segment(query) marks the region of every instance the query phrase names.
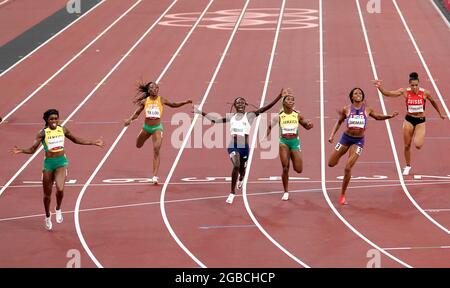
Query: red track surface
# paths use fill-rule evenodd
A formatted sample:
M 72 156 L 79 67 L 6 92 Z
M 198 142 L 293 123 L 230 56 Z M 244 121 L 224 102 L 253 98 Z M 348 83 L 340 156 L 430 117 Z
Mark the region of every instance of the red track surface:
M 296 105 L 316 126 L 310 131 L 301 130 L 304 171 L 300 176 L 311 179 L 290 182 L 290 189 L 304 191 L 292 194 L 288 202 L 280 201 L 282 186 L 279 181 L 262 181 L 258 179 L 282 174 L 279 159 L 262 159 L 260 146 L 255 149 L 246 190 L 250 207 L 258 222 L 277 243 L 292 254 L 287 255 L 262 234 L 247 212 L 242 197 L 237 197 L 233 205 L 225 205 L 230 183 L 222 180 L 187 184 L 182 178 L 229 177 L 231 166 L 225 148 L 186 148 L 176 163 L 178 148 L 171 145 L 171 138 L 178 126 L 169 124 L 174 112 L 190 113 L 190 108 L 166 109 L 160 175 L 163 182 L 172 166 L 176 166 L 165 195 L 165 209 L 170 224 L 184 246 L 206 267 L 303 267 L 290 257 L 298 258 L 310 267 L 366 267 L 372 242 L 393 256 L 381 256 L 381 267 L 405 267 L 393 257 L 415 267 L 449 267 L 450 250 L 437 247 L 450 245 L 449 235 L 422 215 L 407 197 L 400 184 L 386 126 L 383 122 L 370 121 L 365 151 L 352 172 L 357 177 L 388 176 L 387 180 L 352 180 L 348 193 L 349 207 L 337 207 L 337 199 L 345 158 L 335 169 L 326 168 L 326 191 L 322 191 L 321 177 L 320 76 L 319 27 L 306 29 L 281 30 L 279 37 L 266 98 L 266 104 L 284 87 L 292 87 L 296 96 Z M 158 78 L 208 1 L 179 1 L 168 14 L 195 12 L 186 27 L 156 26 L 71 119 L 67 125 L 77 135 L 87 138 L 102 136 L 107 144 L 104 150 L 68 143 L 69 179 L 77 182 L 66 186 L 63 207 L 65 222 L 49 233 L 43 229 L 42 187 L 23 182 L 40 180 L 42 155 L 33 160 L 0 196 L 0 267 L 66 267 L 68 250 L 77 248 L 81 253 L 81 267 L 96 267 L 85 251 L 75 230 L 73 212 L 80 191 L 123 128 L 122 120 L 134 111 L 131 102 L 136 81 Z M 81 199 L 80 224 L 84 239 L 95 257 L 104 267 L 194 267 L 199 266 L 175 242 L 163 222 L 159 202 L 162 185 L 154 186 L 147 183 L 107 184 L 104 179 L 151 178 L 152 145 L 150 140 L 141 150 L 135 149 L 135 139 L 142 125 L 141 118 L 129 128 L 101 167 Z M 13 145 L 28 146 L 41 126 L 41 113 L 50 106 L 58 108 L 64 120 L 77 107 L 172 2 L 168 1 L 143 1 L 105 35 L 0 125 L 2 139 L 15 139 L 0 142 L 0 179 L 3 186 L 29 158 L 25 155 L 13 157 L 7 152 Z M 372 82 L 373 75 L 355 0 L 323 1 L 325 138 L 336 120 L 336 111 L 348 102 L 348 91 L 356 85 L 365 90 L 369 104 L 381 113 L 382 109 Z M 83 19 L 0 78 L 0 87 L 7 97 L 0 98 L 0 115 L 5 115 L 36 89 L 132 5 L 137 1 L 107 1 Z M 260 103 L 277 23 L 270 23 L 271 30 L 238 30 L 212 87 L 203 109 L 224 114 L 230 110 L 228 103 L 240 95 L 256 106 Z M 364 10 L 363 15 L 378 74 L 385 86 L 393 89 L 406 86 L 408 72 L 417 71 L 425 88 L 436 94 L 391 1 L 383 1 L 381 14 L 369 14 Z M 197 27 L 160 82 L 162 95 L 174 101 L 188 99 L 200 103 L 232 31 Z M 398 0 L 399 5 L 442 95 L 446 98 L 449 90 L 448 77 L 450 36 L 448 28 L 429 1 L 414 1 Z M 413 168 L 416 175 L 448 176 L 450 159 L 446 152 L 450 138 L 448 120 L 438 120 L 433 107 L 428 107 L 427 139 L 421 151 L 413 151 Z M 450 191 L 448 182 L 431 183 L 406 177 L 408 191 L 423 209 L 448 209 L 427 213 L 449 230 Z M 403 166 L 401 128 L 405 107 L 400 99 L 384 99 L 388 113 L 399 111 L 402 116 L 390 121 L 396 152 Z M 226 1 L 216 0 L 208 11 L 236 9 L 238 14 L 245 0 Z M 287 1 L 286 9 L 304 8 L 318 10 L 311 15 L 319 17 L 319 1 Z M 277 15 L 281 0 L 250 1 L 248 9 L 273 8 L 270 12 Z M 343 218 L 371 242 L 367 242 L 347 227 L 328 206 L 323 193 L 327 193 Z M 334 147 L 326 142 L 326 158 Z M 196 129 L 208 130 L 198 119 Z M 319 18 L 308 22 L 319 24 Z M 219 127 L 225 136 L 226 127 Z M 390 249 L 404 247 L 417 249 Z

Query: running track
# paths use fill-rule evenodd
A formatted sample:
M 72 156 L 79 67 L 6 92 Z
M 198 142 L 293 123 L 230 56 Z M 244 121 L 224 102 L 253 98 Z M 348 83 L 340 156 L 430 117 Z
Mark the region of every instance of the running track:
M 414 177 L 399 178 L 398 165 L 403 165 L 401 128 L 405 105 L 398 99 L 380 99 L 370 81 L 376 73 L 388 89 L 406 86 L 408 72 L 418 71 L 424 87 L 430 90 L 441 107 L 448 105 L 449 28 L 429 1 L 383 1 L 380 14 L 367 12 L 364 0 L 326 1 L 243 1 L 106 1 L 9 71 L 0 77 L 2 117 L 18 107 L 0 126 L 3 141 L 0 146 L 2 192 L 0 196 L 0 267 L 66 267 L 70 249 L 80 250 L 81 267 L 366 267 L 371 253 L 380 253 L 381 267 L 449 267 L 450 156 L 446 153 L 450 137 L 448 121 L 439 120 L 433 109 L 428 107 L 427 137 L 423 150 L 413 152 Z M 179 124 L 170 125 L 172 113 L 183 112 L 192 120 L 191 109 L 186 106 L 177 110 L 166 109 L 160 176 L 164 182 L 170 173 L 170 182 L 156 186 L 144 182 L 150 175 L 152 154 L 150 141 L 139 151 L 133 144 L 142 124 L 142 118 L 124 130 L 122 122 L 134 109 L 131 102 L 138 79 L 160 79 L 160 94 L 174 101 L 191 99 L 196 103 L 204 102 L 203 109 L 224 114 L 235 97 L 243 96 L 252 104 L 268 103 L 284 87 L 291 87 L 296 94 L 296 105 L 316 126 L 310 131 L 301 130 L 304 170 L 299 176 L 306 178 L 290 182 L 291 200 L 281 202 L 281 182 L 269 179 L 282 173 L 279 158 L 267 159 L 261 153 L 268 150 L 258 145 L 253 151 L 246 184 L 232 206 L 224 204 L 229 188 L 230 164 L 224 148 L 193 148 L 199 130 L 210 128 L 198 118 L 183 150 L 171 145 L 171 136 L 180 131 Z M 42 125 L 41 114 L 51 106 L 59 109 L 63 119 L 75 134 L 87 138 L 103 137 L 107 144 L 104 149 L 68 144 L 69 172 L 64 201 L 65 221 L 50 233 L 43 229 L 42 189 L 39 183 L 43 152 L 27 164 L 28 155 L 11 156 L 8 151 L 13 145 L 28 146 Z M 370 121 L 365 151 L 355 167 L 348 195 L 349 207 L 336 206 L 344 162 L 332 169 L 324 166 L 333 146 L 325 142 L 336 119 L 336 110 L 348 102 L 348 90 L 359 85 L 365 90 L 369 104 L 379 111 L 399 111 L 401 115 L 388 122 Z M 190 19 L 181 26 L 160 25 L 175 13 L 188 13 Z M 301 9 L 311 9 L 306 20 L 313 28 L 298 29 Z M 262 18 L 265 22 L 248 29 L 252 19 L 261 12 L 273 14 Z M 213 20 L 228 21 L 227 29 L 206 28 Z M 233 28 L 244 6 L 247 13 L 234 34 Z M 192 27 L 207 5 L 211 5 L 197 27 Z M 233 10 L 232 17 L 217 19 L 223 10 Z M 209 181 L 187 182 L 191 178 L 219 177 Z M 107 179 L 140 179 L 121 184 Z M 283 7 L 281 30 L 275 28 Z M 264 129 L 265 117 L 255 129 Z M 226 130 L 219 126 L 218 133 L 225 136 Z M 417 43 L 423 62 L 411 39 Z M 440 92 L 443 102 L 436 96 Z

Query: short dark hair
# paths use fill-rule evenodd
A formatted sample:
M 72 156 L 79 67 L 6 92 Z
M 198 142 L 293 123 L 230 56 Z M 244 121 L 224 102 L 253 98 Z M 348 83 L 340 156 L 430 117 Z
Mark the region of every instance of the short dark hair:
M 360 90 L 362 93 L 362 100 L 363 102 L 365 98 L 365 94 L 364 92 L 361 88 L 357 87 L 354 88 L 350 91 L 349 96 L 351 103 L 353 103 L 354 102 L 352 98 L 352 96 L 355 90 Z

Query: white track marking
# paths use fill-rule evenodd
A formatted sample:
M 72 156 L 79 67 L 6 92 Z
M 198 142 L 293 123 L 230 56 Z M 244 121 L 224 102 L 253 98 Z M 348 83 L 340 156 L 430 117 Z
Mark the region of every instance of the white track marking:
M 61 34 L 73 25 L 75 24 L 82 19 L 87 15 L 91 13 L 94 9 L 98 7 L 105 2 L 107 0 L 103 0 L 94 6 L 88 11 L 75 20 L 60 31 L 47 40 L 32 51 L 24 57 L 22 58 L 17 62 L 1 73 L 0 72 L 0 77 L 1 77 L 15 67 L 20 63 L 29 57 L 33 54 L 38 50 L 47 44 L 52 40 Z M 3 4 L 5 3 L 0 3 L 0 5 Z
M 384 248 L 382 249 L 389 250 L 416 250 L 433 249 L 450 249 L 450 246 L 429 246 L 427 247 L 400 247 Z
M 0 190 L 0 197 L 6 189 L 20 174 L 39 154 L 44 148 L 42 145 L 22 166 L 14 175 Z M 80 109 L 91 97 L 98 88 L 101 85 L 97 85 L 87 97 L 78 105 L 61 125 L 64 126 Z M 138 0 L 133 6 L 128 9 L 126 13 L 121 16 L 122 17 L 124 16 L 135 7 L 138 3 L 142 1 L 143 0 Z M 108 76 L 116 69 L 118 65 L 116 65 L 106 76 L 102 81 L 105 81 Z
M 190 126 L 187 134 L 185 138 L 173 164 L 165 181 L 161 192 L 160 201 L 160 208 L 162 217 L 167 228 L 172 237 L 173 237 L 179 246 L 201 267 L 206 268 L 206 266 L 192 255 L 192 254 L 179 239 L 170 224 L 165 210 L 165 196 L 168 185 L 177 165 L 186 146 L 199 115 L 195 114 L 192 122 Z M 200 104 L 198 109 L 201 109 L 205 102 L 219 72 L 223 62 L 227 54 L 235 35 L 242 20 L 249 3 L 249 0 L 247 0 L 237 20 L 228 42 L 217 65 L 213 75 L 211 79 Z
M 261 225 L 254 215 L 249 205 L 247 195 L 247 184 L 252 162 L 254 147 L 256 147 L 256 141 L 258 138 L 257 133 L 260 122 L 261 117 L 257 117 L 252 142 L 250 147 L 250 151 L 245 174 L 242 193 L 245 207 L 250 217 L 255 224 L 262 233 L 268 239 L 278 248 L 294 261 L 306 268 L 310 268 L 310 266 L 306 264 L 301 260 L 291 253 L 271 236 Z M 264 88 L 262 94 L 260 103 L 260 107 L 263 107 L 264 105 L 270 78 L 273 63 L 276 49 L 278 42 L 278 38 L 282 22 L 284 10 L 285 10 L 285 0 L 283 0 L 282 5 L 280 9 L 278 21 L 276 30 L 269 62 L 264 83 Z
M 51 76 L 35 90 L 21 102 L 17 105 L 9 112 L 3 117 L 3 122 L 7 119 L 20 108 L 24 105 L 40 91 L 51 81 L 56 77 L 82 54 L 89 48 L 99 39 L 104 35 L 124 17 L 143 0 L 139 0 L 121 15 L 110 25 L 81 50 L 67 62 L 56 72 Z M 6 71 L 3 73 L 6 73 L 7 69 Z
M 326 168 L 325 157 L 326 157 L 325 150 L 325 143 L 327 143 L 325 136 L 324 118 L 323 117 L 320 119 L 321 123 L 321 165 L 322 187 L 323 194 L 329 206 L 336 216 L 352 231 L 367 243 L 388 257 L 402 265 L 411 268 L 411 266 L 390 254 L 377 245 L 366 237 L 360 232 L 356 229 L 338 212 L 336 208 L 331 201 L 328 194 L 326 184 L 326 173 L 325 166 Z M 319 16 L 320 22 L 320 87 L 320 107 L 321 115 L 325 115 L 324 112 L 324 71 L 323 67 L 324 67 L 323 37 L 323 33 L 322 0 L 320 0 L 320 18 Z M 356 0 L 356 4 L 360 12 L 360 8 L 358 0 Z M 366 28 L 363 25 L 364 33 Z
M 406 186 L 402 173 L 401 168 L 396 149 L 396 146 L 391 128 L 389 120 L 386 120 L 385 123 L 387 130 L 391 146 L 392 154 L 393 154 L 396 165 L 398 177 L 402 187 L 405 194 L 413 205 L 430 221 L 435 225 L 446 233 L 450 235 L 450 231 L 434 219 L 426 212 L 420 206 L 411 195 Z M 359 4 L 358 0 L 356 0 L 357 5 L 365 40 L 368 54 L 372 69 L 374 79 L 379 79 L 378 76 L 370 44 L 362 13 Z M 379 100 L 384 114 L 388 114 L 387 113 L 383 97 L 380 91 L 377 89 Z M 429 71 L 415 43 L 414 39 L 411 38 L 419 54 L 423 64 L 427 71 Z M 404 21 L 400 11 L 398 11 Z M 433 80 L 430 74 L 429 75 L 430 79 Z M 407 30 L 412 37 L 408 28 Z M 393 0 L 395 5 L 396 5 L 395 0 Z
M 93 208 L 79 209 L 79 213 L 84 212 L 100 211 L 112 209 L 135 207 L 141 206 L 152 205 L 158 205 L 161 203 L 158 201 L 156 202 L 145 202 L 112 206 L 109 206 Z M 221 199 L 226 199 L 228 196 L 209 196 L 203 197 L 188 198 L 172 200 L 166 200 L 165 203 L 180 203 L 196 201 L 214 200 Z M 0 218 L 0 222 L 25 219 L 29 218 L 40 217 L 44 216 L 46 214 L 32 214 L 34 215 L 18 216 L 4 218 Z M 252 193 L 247 193 L 247 196 L 251 196 L 255 197 L 271 195 L 283 193 L 284 191 L 281 190 L 277 191 L 260 192 Z M 288 192 L 292 193 L 313 193 L 322 192 L 322 188 L 316 188 L 312 189 L 308 189 L 292 190 Z M 370 186 L 349 186 L 348 190 L 349 189 L 374 188 L 379 188 L 395 186 L 400 186 L 398 185 L 372 185 Z M 449 212 L 450 209 L 427 209 L 428 211 L 433 212 Z M 333 188 L 329 188 L 326 190 L 340 190 L 340 187 L 334 187 Z M 143 185 L 147 186 L 150 184 L 139 184 L 129 185 L 132 186 Z M 65 211 L 62 213 L 73 213 L 76 211 Z M 228 182 L 224 182 L 220 184 L 229 184 Z M 90 184 L 91 187 L 97 185 L 93 184 Z M 169 185 L 173 185 L 175 183 L 169 183 Z M 39 188 L 43 188 L 40 185 Z M 236 197 L 240 197 L 238 194 Z M 253 183 L 249 181 L 248 183 Z M 116 186 L 120 184 L 115 184 Z
M 392 0 L 393 3 L 400 17 L 405 29 L 407 32 L 414 47 L 431 82 L 437 95 L 438 96 L 445 111 L 447 116 L 447 119 L 450 119 L 450 113 L 448 108 L 443 98 L 439 89 L 436 84 L 432 75 L 418 46 L 413 35 L 412 34 L 410 29 L 406 22 L 404 17 L 398 5 L 397 4 L 396 0 Z M 443 66 L 446 63 L 442 63 Z M 448 230 L 447 233 L 449 233 Z M 379 78 L 374 78 L 377 79 Z
M 443 21 L 447 26 L 449 29 L 450 31 L 450 23 L 443 13 L 442 12 L 440 8 L 438 7 L 434 1 L 435 0 L 429 0 L 437 11 L 442 19 L 443 19 Z
M 31 156 L 13 176 L 0 190 L 0 197 L 3 193 L 8 187 L 21 173 L 40 153 L 43 149 L 43 146 L 40 146 L 36 152 Z M 118 66 L 117 64 L 113 68 L 105 77 L 91 92 L 76 108 L 66 119 L 61 125 L 64 126 L 82 107 L 91 97 L 94 93 L 100 86 Z M 139 0 L 123 14 L 120 16 L 123 17 L 130 11 L 138 4 L 143 0 Z M 115 20 L 119 22 L 120 19 Z
M 78 235 L 82 243 L 84 248 L 94 262 L 98 267 L 103 267 L 100 263 L 95 257 L 87 245 L 82 234 L 79 222 L 79 211 L 82 198 L 86 190 L 90 183 L 94 178 L 116 146 L 124 134 L 127 130 L 129 126 L 125 126 L 115 140 L 113 144 L 108 151 L 89 178 L 85 185 L 83 187 L 77 199 L 75 211 L 75 222 Z M 192 34 L 195 29 L 198 25 L 209 8 L 212 4 L 214 0 L 210 0 L 210 1 L 200 16 L 197 21 L 192 27 L 180 45 L 177 50 L 172 56 L 168 63 L 156 81 L 156 82 L 160 82 L 163 77 L 183 47 Z M 175 0 L 153 24 L 142 36 L 121 60 L 118 64 L 120 64 L 148 34 L 161 20 L 169 11 L 175 4 L 179 0 Z M 198 264 L 203 267 L 201 262 L 176 238 L 174 238 L 183 250 Z M 171 228 L 168 228 L 170 232 Z

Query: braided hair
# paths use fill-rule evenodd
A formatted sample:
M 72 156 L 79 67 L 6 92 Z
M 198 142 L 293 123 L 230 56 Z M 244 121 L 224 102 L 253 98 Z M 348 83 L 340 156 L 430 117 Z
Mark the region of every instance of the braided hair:
M 54 109 L 48 109 L 48 110 L 44 112 L 43 117 L 44 122 L 45 120 L 45 127 L 48 127 L 48 119 L 50 116 L 51 115 L 57 115 L 59 119 L 59 114 L 58 110 Z

